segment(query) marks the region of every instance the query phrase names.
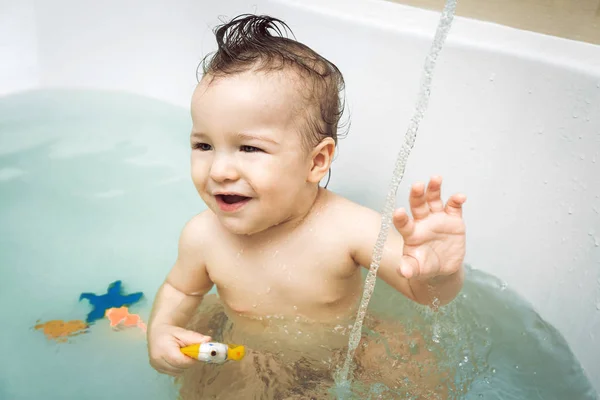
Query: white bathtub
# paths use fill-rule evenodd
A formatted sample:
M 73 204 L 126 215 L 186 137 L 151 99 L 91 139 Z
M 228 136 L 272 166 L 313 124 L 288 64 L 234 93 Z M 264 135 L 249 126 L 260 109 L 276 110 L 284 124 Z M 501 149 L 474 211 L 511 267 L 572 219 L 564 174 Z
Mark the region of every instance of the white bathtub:
M 438 173 L 445 177 L 445 192 L 464 191 L 468 196 L 465 213 L 468 229 L 467 263 L 500 277 L 530 301 L 543 317 L 563 333 L 596 388 L 600 389 L 600 118 L 600 46 L 555 38 L 457 17 L 435 71 L 430 107 L 421 126 L 398 198 L 404 204 L 409 183 Z M 201 57 L 215 46 L 211 30 L 221 15 L 227 17 L 246 12 L 272 14 L 288 22 L 298 39 L 310 45 L 337 64 L 346 77 L 348 106 L 353 120 L 349 136 L 342 141 L 329 187 L 378 210 L 382 207 L 394 161 L 412 112 L 422 68 L 440 14 L 379 1 L 340 0 L 256 1 L 231 0 L 216 2 L 183 0 L 105 1 L 58 0 L 51 2 L 26 0 L 0 3 L 0 95 L 31 89 L 55 87 L 117 89 L 155 97 L 187 108 L 195 82 L 195 69 Z

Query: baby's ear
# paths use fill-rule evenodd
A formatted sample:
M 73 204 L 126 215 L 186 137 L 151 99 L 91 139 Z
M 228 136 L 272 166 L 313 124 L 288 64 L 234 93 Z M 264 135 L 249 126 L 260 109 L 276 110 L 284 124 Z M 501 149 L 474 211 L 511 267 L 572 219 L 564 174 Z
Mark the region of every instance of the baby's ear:
M 319 183 L 327 173 L 332 162 L 335 151 L 335 142 L 330 136 L 322 140 L 319 144 L 315 146 L 311 152 L 311 166 L 307 180 L 312 183 Z

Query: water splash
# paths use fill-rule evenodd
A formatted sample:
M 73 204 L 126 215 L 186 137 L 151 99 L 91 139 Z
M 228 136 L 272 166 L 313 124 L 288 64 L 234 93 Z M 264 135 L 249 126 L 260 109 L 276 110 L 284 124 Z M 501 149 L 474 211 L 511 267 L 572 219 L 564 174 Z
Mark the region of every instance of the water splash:
M 354 355 L 361 337 L 362 326 L 366 311 L 376 283 L 376 276 L 382 256 L 384 245 L 387 239 L 389 229 L 392 225 L 392 214 L 395 206 L 397 189 L 403 177 L 407 160 L 411 150 L 414 145 L 418 128 L 428 106 L 431 89 L 432 77 L 437 58 L 442 48 L 451 26 L 454 16 L 457 0 L 447 0 L 441 15 L 430 51 L 425 61 L 423 74 L 420 89 L 417 99 L 415 112 L 409 124 L 403 144 L 396 160 L 389 191 L 387 195 L 383 211 L 380 230 L 374 249 L 369 271 L 365 280 L 365 287 L 355 323 L 350 334 L 348 349 L 345 361 L 341 369 L 337 371 L 335 378 L 336 383 L 339 388 L 349 388 L 348 376 Z

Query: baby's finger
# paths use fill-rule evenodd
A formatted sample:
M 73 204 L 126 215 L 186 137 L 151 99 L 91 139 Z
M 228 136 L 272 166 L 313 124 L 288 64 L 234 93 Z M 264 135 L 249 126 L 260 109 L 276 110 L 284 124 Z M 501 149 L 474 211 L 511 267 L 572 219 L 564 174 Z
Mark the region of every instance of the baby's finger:
M 188 368 L 193 365 L 198 361 L 193 358 L 186 355 L 179 349 L 174 349 L 169 352 L 168 357 L 168 363 L 173 367 L 182 369 L 184 368 Z
M 164 363 L 164 364 L 160 370 L 160 371 L 169 375 L 176 376 L 181 375 L 184 371 L 184 369 L 176 365 L 174 365 L 175 363 L 174 362 L 170 362 L 167 358 L 163 357 L 162 359 Z
M 407 237 L 413 234 L 415 225 L 414 220 L 410 219 L 406 212 L 405 208 L 398 208 L 394 213 L 393 217 L 393 221 L 394 225 L 398 231 L 403 237 Z
M 425 185 L 420 182 L 414 184 L 411 189 L 409 200 L 410 205 L 412 214 L 415 220 L 422 219 L 426 218 L 430 212 L 429 206 L 426 201 L 425 192 Z
M 443 211 L 444 207 L 443 202 L 441 198 L 441 190 L 442 178 L 439 176 L 432 176 L 427 187 L 426 198 L 429 207 L 432 212 L 439 212 Z
M 451 215 L 462 216 L 462 206 L 466 200 L 466 196 L 463 194 L 456 194 L 451 196 L 446 205 L 445 209 L 446 213 Z
M 173 334 L 181 343 L 183 347 L 189 345 L 208 342 L 212 339 L 210 338 L 212 337 L 203 335 L 197 332 L 180 328 Z

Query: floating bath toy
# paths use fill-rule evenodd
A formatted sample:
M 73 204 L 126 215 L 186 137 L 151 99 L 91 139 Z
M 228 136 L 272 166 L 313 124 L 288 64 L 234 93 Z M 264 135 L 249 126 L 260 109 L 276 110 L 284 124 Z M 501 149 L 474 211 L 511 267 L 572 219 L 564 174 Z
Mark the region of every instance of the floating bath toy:
M 110 322 L 110 326 L 115 329 L 119 329 L 123 327 L 139 327 L 142 331 L 146 332 L 146 326 L 139 315 L 129 313 L 128 308 L 124 306 L 117 308 L 111 308 L 106 311 L 106 316 Z
M 93 309 L 88 315 L 86 319 L 86 323 L 91 323 L 97 320 L 104 318 L 106 311 L 111 308 L 118 308 L 126 305 L 128 306 L 137 302 L 142 298 L 143 293 L 139 292 L 127 295 L 121 294 L 122 287 L 122 283 L 120 280 L 112 283 L 109 286 L 106 294 L 98 295 L 91 293 L 81 293 L 79 300 L 87 299 L 93 307 Z
M 245 347 L 240 345 L 230 345 L 214 342 L 209 342 L 207 343 L 195 344 L 181 348 L 182 353 L 192 358 L 208 363 L 221 364 L 229 360 L 239 361 L 245 357 Z
M 42 330 L 48 340 L 55 340 L 56 342 L 63 343 L 70 337 L 76 336 L 87 332 L 88 324 L 81 320 L 73 320 L 69 321 L 59 320 L 53 320 L 43 323 L 39 323 L 34 326 L 34 329 L 38 330 Z

